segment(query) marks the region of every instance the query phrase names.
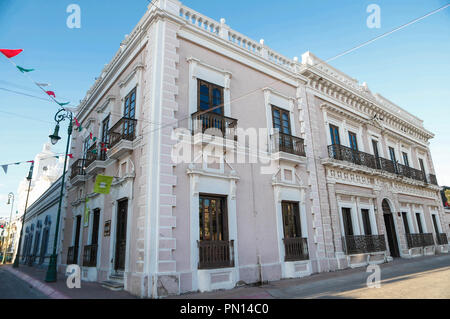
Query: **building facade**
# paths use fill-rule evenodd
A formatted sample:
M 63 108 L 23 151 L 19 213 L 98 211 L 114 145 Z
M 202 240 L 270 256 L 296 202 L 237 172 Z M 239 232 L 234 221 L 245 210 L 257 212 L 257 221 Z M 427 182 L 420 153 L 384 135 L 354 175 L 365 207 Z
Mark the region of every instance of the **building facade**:
M 58 204 L 60 196 L 61 186 L 61 176 L 63 169 L 63 158 L 56 155 L 51 149 L 50 143 L 45 143 L 41 152 L 34 157 L 34 167 L 31 182 L 25 178 L 20 184 L 18 191 L 19 202 L 18 205 L 18 216 L 15 221 L 16 229 L 14 242 L 16 255 L 22 226 L 23 227 L 22 240 L 19 256 L 19 262 L 29 265 L 43 266 L 48 265 L 54 243 L 56 223 Z M 24 220 L 24 213 L 29 185 L 30 187 L 27 209 Z M 64 212 L 64 203 L 61 210 Z
M 234 287 L 238 282 L 251 283 L 298 277 L 370 263 L 384 262 L 395 256 L 406 257 L 446 250 L 448 246 L 433 244 L 449 227 L 440 223 L 443 212 L 428 146 L 432 134 L 423 128 L 421 121 L 325 63 L 309 53 L 304 54 L 301 61 L 285 57 L 266 46 L 263 40 L 256 42 L 230 28 L 224 19 L 217 22 L 173 0 L 158 0 L 151 6 L 130 35 L 126 36 L 113 60 L 109 63 L 79 106 L 76 116 L 84 130 L 74 132 L 71 151 L 73 155 L 66 198 L 67 208 L 62 240 L 61 271 L 69 264 L 81 264 L 83 280 L 99 281 L 112 288 L 121 288 L 141 297 L 158 297 L 198 290 L 203 291 Z M 93 190 L 96 175 L 113 176 L 110 194 L 97 194 Z M 410 165 L 397 163 L 404 149 L 409 155 Z M 378 136 L 379 154 L 371 150 L 372 136 Z M 407 214 L 409 233 L 402 228 L 402 211 Z M 385 160 L 392 144 L 396 157 Z M 420 213 L 421 228 L 415 224 L 416 212 Z M 435 235 L 430 220 L 436 220 L 438 227 Z

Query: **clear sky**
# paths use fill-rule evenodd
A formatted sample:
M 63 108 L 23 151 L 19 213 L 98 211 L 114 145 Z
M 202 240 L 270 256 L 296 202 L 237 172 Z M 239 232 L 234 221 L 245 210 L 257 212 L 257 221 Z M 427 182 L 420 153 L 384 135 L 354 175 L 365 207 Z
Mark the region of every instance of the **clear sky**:
M 58 97 L 77 105 L 105 65 L 113 57 L 125 35 L 131 31 L 147 9 L 148 0 L 69 0 L 0 0 L 0 48 L 21 48 L 25 51 L 13 60 L 23 67 L 37 69 L 31 75 L 36 81 L 51 83 Z M 285 0 L 281 1 L 251 0 L 206 1 L 202 0 L 184 0 L 184 4 L 218 21 L 222 16 L 230 27 L 256 40 L 263 38 L 268 46 L 289 57 L 299 56 L 308 50 L 325 60 L 448 3 L 442 0 L 339 0 Z M 450 132 L 450 7 L 443 11 L 376 42 L 331 62 L 332 65 L 362 82 L 367 82 L 372 92 L 377 92 L 424 120 L 425 127 L 437 135 L 431 142 L 431 149 L 439 183 L 450 185 Z M 0 57 L 0 164 L 30 160 L 40 151 L 54 127 L 53 117 L 58 107 L 47 101 L 6 91 L 11 90 L 46 98 L 24 75 L 13 68 L 4 57 Z M 6 176 L 0 168 L 0 216 L 9 216 L 9 207 L 5 205 L 8 191 L 16 193 L 19 181 L 26 176 L 29 165 L 11 166 Z M 73 3 L 81 6 L 81 29 L 68 29 L 66 7 Z M 372 3 L 381 7 L 381 29 L 369 29 L 366 24 L 367 15 L 366 9 Z M 54 148 L 55 152 L 64 152 L 64 139 Z M 60 132 L 65 133 L 66 122 Z

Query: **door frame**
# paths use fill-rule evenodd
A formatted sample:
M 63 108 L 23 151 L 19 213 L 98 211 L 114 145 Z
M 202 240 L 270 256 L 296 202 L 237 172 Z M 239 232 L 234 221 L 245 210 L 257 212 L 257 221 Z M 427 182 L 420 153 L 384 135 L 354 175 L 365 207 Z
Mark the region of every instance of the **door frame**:
M 126 228 L 126 235 L 125 258 L 125 263 L 123 272 L 124 276 L 128 269 L 128 263 L 127 252 L 129 251 L 130 233 L 130 228 L 129 230 L 130 222 L 130 206 L 131 200 L 127 197 L 125 197 L 115 201 L 115 205 L 116 207 L 113 211 L 113 216 L 111 216 L 111 235 L 114 236 L 111 240 L 110 250 L 110 254 L 112 261 L 110 265 L 110 274 L 115 275 L 118 273 L 115 268 L 116 256 L 117 232 L 118 229 L 117 224 L 118 217 L 119 203 L 123 201 L 128 201 L 127 207 Z
M 398 257 L 401 257 L 401 248 L 399 238 L 398 226 L 397 221 L 395 210 L 393 212 L 392 207 L 395 207 L 394 206 L 391 201 L 387 198 L 382 199 L 382 203 L 385 199 L 389 207 L 389 212 L 385 212 L 382 207 L 382 204 L 381 206 L 381 210 L 383 214 L 383 221 L 385 229 L 385 237 L 387 245 L 389 249 L 389 253 L 391 253 L 391 257 L 395 257 L 392 254 L 391 248 L 389 245 L 388 235 L 387 232 L 386 223 L 384 217 L 384 215 L 389 215 L 389 213 L 392 217 L 394 228 L 394 233 L 396 237 L 396 243 L 395 243 L 398 254 Z

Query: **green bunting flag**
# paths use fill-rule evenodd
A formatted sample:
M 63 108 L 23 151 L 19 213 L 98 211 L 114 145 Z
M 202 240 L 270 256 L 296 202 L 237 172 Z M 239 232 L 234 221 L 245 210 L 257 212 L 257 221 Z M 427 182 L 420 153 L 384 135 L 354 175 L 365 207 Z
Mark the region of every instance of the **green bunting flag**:
M 80 133 L 82 130 L 82 126 L 81 125 L 77 128 Z
M 17 69 L 23 73 L 31 72 L 35 70 L 33 69 L 27 69 L 17 65 L 17 67 L 16 65 Z
M 64 103 L 56 102 L 62 107 L 69 104 L 71 102 L 66 102 Z

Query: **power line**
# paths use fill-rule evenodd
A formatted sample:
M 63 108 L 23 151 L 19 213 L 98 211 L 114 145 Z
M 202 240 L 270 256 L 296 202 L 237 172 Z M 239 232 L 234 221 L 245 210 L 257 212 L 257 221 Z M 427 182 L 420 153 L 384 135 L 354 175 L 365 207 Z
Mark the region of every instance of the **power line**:
M 352 48 L 321 62 L 305 67 L 302 71 L 303 72 L 309 69 L 314 68 L 319 71 L 316 67 L 320 65 L 334 60 L 358 49 L 376 41 L 387 36 L 396 32 L 406 27 L 416 23 L 447 8 L 450 4 L 447 4 L 439 8 L 429 12 L 422 16 L 414 19 L 383 34 L 374 38 L 364 42 Z M 240 100 L 254 93 L 258 92 L 269 85 L 273 85 L 289 78 L 287 77 L 281 77 L 283 78 L 274 81 L 260 88 L 251 91 L 241 96 L 234 99 L 231 99 L 229 103 L 235 102 Z M 179 122 L 183 120 L 189 119 L 190 115 L 170 123 L 165 124 L 149 132 L 150 133 L 156 132 L 158 130 L 175 125 Z M 199 116 L 224 106 L 224 103 L 221 104 L 206 110 L 199 112 Z

